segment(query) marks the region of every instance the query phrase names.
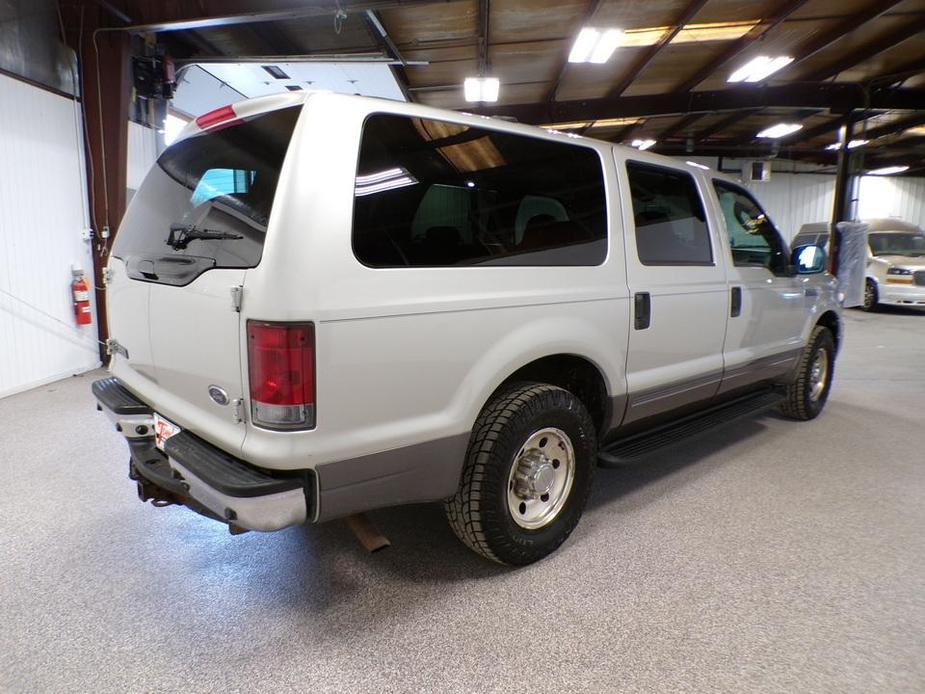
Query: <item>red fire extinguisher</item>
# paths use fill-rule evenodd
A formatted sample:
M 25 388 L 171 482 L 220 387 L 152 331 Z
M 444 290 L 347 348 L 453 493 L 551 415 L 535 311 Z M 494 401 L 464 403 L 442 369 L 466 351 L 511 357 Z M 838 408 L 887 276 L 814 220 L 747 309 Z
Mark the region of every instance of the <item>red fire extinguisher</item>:
M 79 325 L 87 325 L 91 324 L 92 320 L 90 300 L 90 286 L 84 274 L 75 272 L 72 284 L 72 291 L 76 322 Z

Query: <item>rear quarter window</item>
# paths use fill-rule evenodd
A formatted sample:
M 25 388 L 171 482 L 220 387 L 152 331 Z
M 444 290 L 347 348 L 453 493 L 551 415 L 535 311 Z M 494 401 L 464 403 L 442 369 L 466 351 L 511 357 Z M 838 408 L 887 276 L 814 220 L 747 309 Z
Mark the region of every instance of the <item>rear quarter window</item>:
M 435 120 L 375 113 L 366 120 L 362 137 L 355 187 L 352 245 L 359 262 L 374 268 L 417 267 L 460 267 L 486 265 L 600 265 L 607 254 L 607 216 L 602 164 L 599 155 L 591 148 Z

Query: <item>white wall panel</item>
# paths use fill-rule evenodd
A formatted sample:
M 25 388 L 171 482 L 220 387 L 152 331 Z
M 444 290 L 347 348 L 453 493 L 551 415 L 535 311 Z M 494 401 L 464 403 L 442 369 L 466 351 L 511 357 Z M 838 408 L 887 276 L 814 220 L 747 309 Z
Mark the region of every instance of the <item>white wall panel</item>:
M 746 185 L 761 203 L 775 224 L 789 242 L 804 223 L 823 222 L 831 219 L 834 201 L 835 177 L 831 175 L 815 174 L 794 174 L 773 172 L 770 181 L 762 183 L 750 183 Z
M 903 178 L 887 176 L 866 176 L 861 179 L 859 201 L 859 217 L 863 219 L 897 217 L 916 224 L 925 227 L 925 178 Z
M 92 282 L 91 246 L 79 236 L 89 224 L 85 211 L 85 181 L 79 130 L 75 123 L 74 101 L 0 74 L 0 260 L 0 397 L 98 366 L 96 311 L 93 305 L 93 325 L 78 328 L 74 321 L 70 289 L 72 265 L 83 268 Z
M 137 191 L 146 174 L 157 158 L 157 143 L 156 130 L 128 121 L 128 133 L 127 188 L 131 191 Z

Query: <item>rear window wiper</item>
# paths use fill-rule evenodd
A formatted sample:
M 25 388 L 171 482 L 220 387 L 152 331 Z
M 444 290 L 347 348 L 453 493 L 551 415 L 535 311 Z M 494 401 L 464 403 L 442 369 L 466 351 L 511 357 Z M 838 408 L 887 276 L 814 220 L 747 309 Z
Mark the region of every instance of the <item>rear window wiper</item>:
M 171 225 L 169 234 L 166 244 L 177 250 L 181 250 L 186 249 L 190 241 L 195 240 L 234 240 L 243 239 L 242 235 L 221 231 L 203 228 L 199 228 L 193 225 Z

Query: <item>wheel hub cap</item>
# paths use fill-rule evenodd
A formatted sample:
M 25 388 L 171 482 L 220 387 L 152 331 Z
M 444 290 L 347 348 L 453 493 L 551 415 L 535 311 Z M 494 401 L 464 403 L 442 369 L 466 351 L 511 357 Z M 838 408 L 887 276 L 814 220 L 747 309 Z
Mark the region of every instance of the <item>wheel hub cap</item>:
M 517 524 L 526 529 L 539 529 L 550 523 L 559 513 L 566 503 L 574 480 L 575 470 L 575 455 L 570 439 L 562 430 L 550 427 L 536 431 L 528 437 L 519 450 L 511 467 L 508 488 L 508 507 L 512 517 Z
M 810 396 L 813 401 L 818 401 L 824 392 L 828 375 L 828 354 L 824 349 L 820 348 L 815 354 L 810 373 Z
M 556 473 L 551 461 L 540 450 L 532 449 L 520 458 L 515 475 L 515 486 L 518 496 L 527 499 L 534 499 L 548 493 L 552 488 L 556 479 Z

